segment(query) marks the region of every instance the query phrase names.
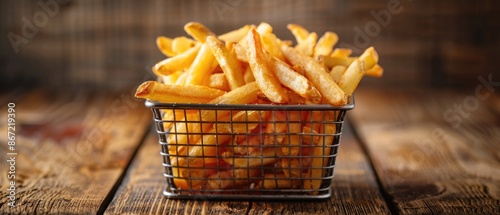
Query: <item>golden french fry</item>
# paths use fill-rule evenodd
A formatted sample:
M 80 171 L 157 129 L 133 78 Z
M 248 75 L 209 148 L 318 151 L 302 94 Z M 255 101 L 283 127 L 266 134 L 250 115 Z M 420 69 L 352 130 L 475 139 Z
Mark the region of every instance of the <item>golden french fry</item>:
M 294 111 L 290 111 L 287 116 L 288 126 L 287 124 L 288 129 L 287 133 L 289 134 L 285 136 L 285 137 L 282 144 L 283 145 L 282 150 L 283 154 L 288 155 L 295 156 L 299 155 L 300 147 L 301 143 L 299 133 L 301 132 L 301 128 L 302 126 L 300 122 L 300 117 L 299 112 Z
M 228 92 L 223 95 L 216 98 L 208 102 L 207 104 L 247 104 L 253 102 L 257 100 L 257 94 L 259 91 L 258 85 L 254 82 L 252 82 Z M 218 111 L 216 115 L 215 110 L 201 110 L 201 120 L 204 121 L 212 122 L 227 116 L 229 115 L 230 111 Z M 200 131 L 207 131 L 212 125 L 209 123 L 204 123 Z M 200 134 L 193 134 L 192 138 L 194 142 L 198 141 L 200 138 Z M 200 123 L 194 124 L 194 129 L 197 130 L 200 128 Z
M 314 33 L 310 33 L 307 38 L 303 41 L 298 43 L 295 47 L 296 50 L 308 56 L 313 56 L 314 52 L 314 48 L 316 45 L 317 38 L 317 34 L 313 32 Z
M 209 46 L 207 44 L 203 44 L 200 49 L 195 59 L 189 68 L 186 72 L 187 74 L 186 81 L 185 85 L 200 85 L 209 77 L 211 73 L 217 66 L 214 62 L 216 61 L 214 56 L 211 51 Z
M 188 167 L 186 160 L 184 157 L 171 156 L 171 162 L 173 179 L 174 183 L 178 189 L 202 189 L 204 185 L 203 183 L 207 180 L 206 176 L 214 174 L 217 170 L 214 168 L 206 168 Z
M 242 155 L 247 155 L 253 153 L 254 153 L 260 150 L 262 142 L 263 142 L 262 137 L 257 134 L 254 133 L 254 134 L 246 136 L 247 135 L 237 135 L 238 139 L 235 140 L 236 143 L 237 141 L 237 145 L 232 145 L 228 150 L 235 154 Z
M 173 51 L 177 54 L 178 54 L 182 53 L 196 45 L 196 42 L 186 37 L 182 36 L 181 37 L 177 37 L 172 40 L 172 51 Z
M 289 101 L 289 99 L 283 88 L 275 76 L 270 70 L 267 64 L 268 60 L 262 48 L 262 45 L 260 37 L 256 30 L 252 29 L 248 35 L 248 50 L 249 64 L 252 70 L 255 79 L 257 84 L 262 91 L 272 102 L 279 103 L 285 103 Z
M 274 70 L 276 76 L 281 83 L 282 84 L 304 98 L 310 100 L 315 103 L 319 103 L 323 97 L 320 93 L 316 88 L 308 79 L 296 72 L 287 64 L 282 61 L 278 60 L 279 59 L 270 58 L 269 63 L 271 69 Z
M 220 90 L 215 89 L 204 86 L 190 85 L 168 85 L 159 83 L 155 81 L 147 81 L 140 85 L 137 90 L 135 96 L 138 98 L 150 99 L 151 100 L 168 103 L 205 103 L 209 101 L 225 94 L 225 92 Z
M 208 177 L 207 182 L 207 189 L 222 189 L 240 186 L 251 183 L 253 181 L 249 179 L 259 176 L 260 170 L 256 169 L 253 169 L 242 168 L 236 169 L 223 171 L 214 173 Z
M 347 68 L 346 66 L 338 65 L 332 68 L 330 72 L 331 77 L 337 82 L 335 83 L 339 83 L 343 75 Z
M 294 36 L 297 42 L 298 43 L 302 43 L 308 37 L 309 33 L 310 32 L 303 27 L 297 24 L 288 24 L 287 27 Z
M 370 69 L 366 71 L 365 70 L 365 75 L 371 76 L 374 77 L 382 77 L 384 71 L 382 67 L 379 65 L 377 64 L 375 65 Z
M 316 62 L 310 57 L 299 53 L 294 49 L 283 45 L 282 49 L 285 56 L 292 64 L 299 65 L 303 67 L 307 77 L 319 91 L 327 102 L 335 106 L 339 106 L 347 104 L 347 99 L 345 94 L 335 82 L 331 76 L 327 73 L 323 67 Z
M 162 53 L 168 57 L 172 57 L 176 55 L 176 54 L 172 49 L 172 39 L 167 37 L 162 36 L 158 36 L 156 40 L 156 44 L 158 48 Z
M 320 128 L 324 115 L 321 111 L 311 111 L 311 112 L 307 117 L 306 123 L 304 127 L 308 127 L 317 133 L 321 132 L 320 131 Z
M 164 84 L 175 84 L 178 79 L 182 73 L 185 73 L 182 71 L 178 71 L 176 72 L 175 72 L 167 76 L 163 75 L 159 76 L 161 77 L 161 82 Z
M 378 54 L 373 47 L 368 47 L 359 58 L 359 60 L 363 62 L 363 70 L 365 71 L 370 69 L 378 63 L 379 56 L 378 55 Z
M 219 36 L 218 37 L 219 39 L 224 41 L 227 42 L 238 42 L 248 34 L 248 31 L 253 27 L 250 25 L 246 25 L 240 28 L 226 33 Z
M 330 56 L 333 57 L 341 57 L 345 58 L 350 56 L 352 52 L 352 50 L 351 49 L 341 48 L 337 48 L 335 49 L 334 49 Z
M 339 82 L 339 87 L 343 90 L 346 95 L 351 95 L 357 87 L 364 75 L 364 69 L 363 65 L 360 60 L 355 60 L 347 69 L 342 76 Z
M 248 104 L 257 100 L 257 93 L 259 90 L 258 86 L 256 83 L 252 82 L 245 85 L 236 89 L 230 91 L 221 96 L 210 101 L 208 104 Z M 211 117 L 207 118 L 204 117 L 203 119 L 209 121 L 210 119 L 215 120 Z
M 253 73 L 250 66 L 247 66 L 244 73 L 244 79 L 246 83 L 256 82 L 255 81 L 255 76 L 254 78 Z
M 262 111 L 253 110 L 249 111 L 241 111 L 233 115 L 232 120 L 230 121 L 220 121 L 215 125 L 218 133 L 229 133 L 236 134 L 245 133 L 249 133 L 259 125 L 262 119 L 266 119 L 269 114 L 269 111 Z
M 246 84 L 243 77 L 243 71 L 242 67 L 240 63 L 237 59 L 226 47 L 224 43 L 213 36 L 208 36 L 206 41 L 211 50 L 213 54 L 217 60 L 224 73 L 229 84 L 230 89 L 235 89 Z
M 286 92 L 290 100 L 291 101 L 287 104 L 309 104 L 314 103 L 306 99 L 294 92 L 290 90 L 286 90 Z
M 167 129 L 175 122 L 179 120 L 183 119 L 186 117 L 186 113 L 191 113 L 187 111 L 185 112 L 182 110 L 178 110 L 166 109 L 161 111 L 163 112 L 162 120 L 164 120 L 164 128 Z
M 271 27 L 268 23 L 262 22 L 256 28 L 254 27 L 249 30 L 255 29 L 259 34 L 259 36 L 264 34 L 267 33 L 272 33 L 272 25 Z M 238 43 L 239 45 L 245 48 L 248 46 L 248 36 L 244 36 Z
M 305 166 L 300 166 L 300 162 L 298 158 L 282 158 L 281 163 L 282 164 L 283 172 L 287 178 L 297 178 L 301 177 L 302 173 L 302 168 L 305 168 Z
M 327 31 L 318 41 L 314 49 L 314 55 L 316 56 L 323 55 L 327 56 L 330 55 L 333 49 L 333 48 L 338 41 L 338 37 L 335 33 Z
M 303 133 L 302 138 L 302 143 L 306 145 L 314 145 L 318 143 L 320 136 L 318 135 L 318 131 L 317 131 L 312 128 L 308 126 L 303 126 L 302 129 Z
M 234 48 L 234 52 L 236 56 L 237 59 L 243 62 L 244 62 L 248 63 L 247 50 L 246 48 L 239 44 L 235 44 Z
M 261 37 L 264 49 L 265 50 L 272 56 L 277 58 L 282 61 L 286 60 L 285 59 L 283 55 L 280 46 L 281 48 L 281 43 L 274 34 L 270 32 L 266 32 L 265 34 L 261 35 Z
M 268 119 L 270 122 L 266 127 L 265 131 L 266 135 L 264 139 L 263 145 L 278 145 L 282 143 L 285 138 L 285 134 L 288 127 L 287 125 L 287 121 L 286 117 L 283 112 L 273 111 L 270 115 Z
M 182 72 L 177 79 L 175 83 L 175 85 L 185 85 L 187 77 L 187 72 Z
M 203 184 L 206 180 L 206 174 L 211 172 L 213 171 L 209 171 L 205 170 L 207 169 L 186 167 L 187 168 L 179 168 L 180 170 L 180 176 L 185 179 L 187 183 L 191 189 L 201 189 L 203 185 Z
M 218 160 L 216 156 L 218 151 L 217 145 L 221 145 L 231 140 L 231 136 L 229 133 L 226 135 L 222 134 L 223 132 L 217 131 L 218 134 L 207 134 L 202 137 L 195 145 L 189 147 L 188 157 L 188 161 L 190 166 L 199 167 L 205 166 L 211 164 L 217 163 Z M 212 129 L 210 133 L 215 133 L 215 129 Z
M 181 171 L 183 171 L 186 169 L 182 167 L 184 167 L 186 163 L 184 158 L 176 156 L 170 156 L 170 163 L 172 167 L 172 176 L 174 176 L 174 179 L 173 179 L 175 186 L 179 189 L 188 189 L 189 187 L 189 185 L 186 179 L 180 178 L 181 177 Z M 173 155 L 172 153 L 169 154 Z
M 176 119 L 177 123 L 173 124 L 170 129 L 170 133 L 167 139 L 167 143 L 170 144 L 169 152 L 172 154 L 185 155 L 187 152 L 186 147 L 187 149 L 187 144 L 191 144 L 195 142 L 189 139 L 189 133 L 195 132 L 199 133 L 200 131 L 199 129 L 194 127 L 195 123 L 191 123 L 188 121 L 193 121 L 195 122 L 200 120 L 199 115 L 195 113 L 186 114 L 184 119 Z
M 232 42 L 227 42 L 225 43 L 227 50 L 234 56 L 232 57 L 236 57 L 236 54 L 234 48 L 237 44 L 238 43 Z
M 222 90 L 228 92 L 226 91 L 230 91 L 229 85 L 225 75 L 224 73 L 213 73 L 215 74 L 211 74 L 209 79 L 207 79 L 208 81 L 207 86 L 212 88 Z
M 331 148 L 331 146 L 335 137 L 331 135 L 336 133 L 336 125 L 331 123 L 326 123 L 321 128 L 321 132 L 325 136 L 321 136 L 319 142 L 316 146 L 313 151 L 313 157 L 311 162 L 311 167 L 308 171 L 307 176 L 311 180 L 305 180 L 303 185 L 304 189 L 312 189 L 311 194 L 315 195 L 321 184 L 322 180 L 321 178 L 324 176 L 324 168 L 327 164 L 329 159 Z M 325 121 L 329 122 L 333 122 L 335 119 L 335 114 L 331 111 L 327 111 L 325 114 Z
M 221 171 L 209 176 L 207 182 L 207 189 L 222 189 L 230 187 L 232 183 L 231 182 L 232 177 L 231 175 L 232 171 L 231 170 L 227 170 L 225 171 Z
M 293 180 L 288 177 L 284 174 L 271 174 L 269 173 L 264 175 L 264 179 L 259 182 L 259 187 L 265 189 L 285 189 L 295 187 L 300 184 L 300 180 Z
M 325 58 L 324 60 L 325 56 L 323 55 L 317 55 L 319 56 L 314 56 L 314 58 L 318 64 L 319 64 L 327 70 L 328 70 L 325 64 Z
M 195 58 L 198 53 L 200 46 L 196 45 L 183 53 L 166 59 L 156 64 L 152 69 L 155 74 L 164 75 L 169 75 L 173 73 L 178 71 L 182 71 L 184 69 L 189 67 Z
M 203 43 L 205 42 L 207 37 L 211 35 L 214 36 L 216 35 L 212 32 L 212 31 L 202 24 L 197 22 L 189 22 L 184 26 L 184 30 L 191 36 L 196 40 Z
M 293 70 L 300 74 L 300 75 L 305 76 L 306 73 L 305 72 L 304 68 L 300 65 L 292 65 Z
M 249 152 L 248 156 L 235 156 L 229 151 L 222 153 L 222 159 L 227 163 L 237 168 L 248 167 L 253 167 L 264 166 L 275 162 L 278 156 L 281 156 L 282 154 L 281 150 L 278 150 L 274 148 L 268 148 L 260 150 Z
M 348 67 L 353 61 L 357 59 L 356 57 L 342 57 L 344 56 L 339 57 L 323 56 L 324 64 L 327 68 L 332 68 L 339 65 Z
M 273 29 L 271 25 L 265 22 L 262 22 L 257 26 L 256 31 L 260 34 L 258 35 L 262 35 L 268 33 L 272 33 Z

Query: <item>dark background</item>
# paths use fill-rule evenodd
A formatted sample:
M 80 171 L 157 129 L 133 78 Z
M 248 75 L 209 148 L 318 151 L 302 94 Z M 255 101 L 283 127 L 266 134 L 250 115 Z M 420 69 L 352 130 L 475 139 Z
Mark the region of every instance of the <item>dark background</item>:
M 162 1 L 104 0 L 67 1 L 43 0 L 36 1 L 21 0 L 17 1 L 1 1 L 0 18 L 0 83 L 3 89 L 9 89 L 42 85 L 51 88 L 87 88 L 107 90 L 123 90 L 135 86 L 145 80 L 154 78 L 149 71 L 152 65 L 165 58 L 156 48 L 155 40 L 158 35 L 173 37 L 184 35 L 183 24 L 192 21 L 200 21 L 219 35 L 247 24 L 258 24 L 263 21 L 270 23 L 279 38 L 294 39 L 285 26 L 289 23 L 297 23 L 321 35 L 327 30 L 336 32 L 341 37 L 337 47 L 352 47 L 361 50 L 373 45 L 380 54 L 380 63 L 386 71 L 382 79 L 364 78 L 362 85 L 381 87 L 464 87 L 477 85 L 480 74 L 485 77 L 491 74 L 494 80 L 499 80 L 500 40 L 500 1 L 434 0 L 357 0 L 353 1 L 339 0 L 312 0 L 302 1 L 280 0 L 271 1 L 213 0 Z M 373 14 L 389 13 L 393 7 L 397 9 L 386 22 L 377 21 Z M 355 42 L 356 35 L 360 35 L 356 29 L 365 32 L 368 40 Z M 17 53 L 11 42 L 12 37 L 20 38 Z M 30 24 L 36 28 L 35 32 L 26 29 Z M 50 5 L 48 10 L 41 5 Z

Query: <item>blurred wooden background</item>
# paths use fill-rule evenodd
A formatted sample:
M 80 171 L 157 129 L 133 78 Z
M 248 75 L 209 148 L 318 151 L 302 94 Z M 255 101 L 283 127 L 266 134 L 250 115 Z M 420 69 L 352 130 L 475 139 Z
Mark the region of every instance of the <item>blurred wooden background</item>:
M 340 38 L 339 47 L 352 47 L 360 50 L 374 45 L 381 56 L 380 64 L 386 69 L 383 79 L 365 78 L 362 85 L 393 86 L 475 86 L 479 75 L 493 74 L 493 80 L 499 80 L 499 68 L 496 63 L 500 58 L 500 2 L 491 0 L 474 1 L 462 0 L 352 0 L 313 0 L 303 1 L 281 0 L 268 1 L 260 0 L 247 1 L 241 0 L 175 0 L 167 1 L 159 0 L 141 1 L 125 0 L 87 1 L 50 0 L 20 1 L 1 1 L 0 6 L 0 60 L 1 86 L 6 87 L 39 84 L 54 87 L 85 87 L 115 90 L 136 85 L 147 79 L 154 79 L 148 69 L 163 58 L 155 45 L 155 38 L 160 35 L 173 36 L 187 35 L 182 30 L 185 23 L 192 21 L 202 22 L 217 33 L 223 33 L 249 23 L 257 24 L 263 21 L 270 23 L 279 37 L 289 39 L 293 38 L 286 28 L 287 23 L 298 23 L 321 35 L 328 30 L 336 32 Z M 365 33 L 365 40 L 354 40 L 359 34 L 356 28 Z M 373 14 L 390 14 L 390 18 L 383 16 L 381 22 Z M 31 24 L 37 29 L 28 29 Z

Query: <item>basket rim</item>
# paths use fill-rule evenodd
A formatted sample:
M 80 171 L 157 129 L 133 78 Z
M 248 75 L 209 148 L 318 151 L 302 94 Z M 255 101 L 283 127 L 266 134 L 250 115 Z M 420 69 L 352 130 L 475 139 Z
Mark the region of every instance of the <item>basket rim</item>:
M 354 94 L 348 97 L 349 100 L 347 104 L 342 106 L 334 106 L 327 104 L 313 104 L 315 105 L 295 104 L 292 105 L 288 104 L 283 105 L 279 104 L 214 104 L 192 103 L 165 103 L 154 101 L 149 100 L 149 99 L 145 101 L 145 106 L 149 108 L 163 108 L 170 109 L 174 108 L 193 109 L 218 109 L 241 110 L 351 110 L 355 107 L 355 103 Z

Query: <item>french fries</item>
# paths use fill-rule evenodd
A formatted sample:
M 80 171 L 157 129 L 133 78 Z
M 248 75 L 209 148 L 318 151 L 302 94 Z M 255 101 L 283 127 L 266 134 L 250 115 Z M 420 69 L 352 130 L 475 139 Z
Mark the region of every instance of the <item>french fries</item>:
M 206 85 L 206 86 L 217 89 L 225 91 L 229 91 L 230 90 L 228 80 L 227 82 L 226 76 L 222 73 L 213 73 L 215 74 L 211 74 Z
M 216 35 L 212 32 L 205 26 L 200 23 L 196 22 L 189 22 L 191 23 L 187 23 L 184 27 L 184 30 L 196 40 L 203 43 L 204 41 L 205 43 L 207 36 Z
M 172 103 L 176 102 L 181 103 L 206 103 L 221 96 L 226 92 L 219 90 L 203 86 L 195 85 L 167 85 L 163 84 L 153 81 L 148 81 L 140 85 L 136 93 L 136 97 L 141 98 L 167 103 Z
M 345 94 L 339 87 L 335 82 L 331 76 L 325 71 L 324 67 L 320 65 L 312 58 L 308 56 L 302 54 L 290 47 L 284 46 L 283 45 L 282 49 L 285 56 L 292 64 L 298 65 L 302 65 L 304 69 L 306 77 L 310 80 L 321 93 L 326 101 L 332 105 L 337 106 L 341 106 L 347 104 L 347 99 Z
M 345 93 L 349 95 L 352 94 L 361 80 L 365 73 L 365 68 L 363 62 L 363 61 L 357 59 L 349 66 L 342 76 L 339 82 L 339 86 L 344 92 Z
M 304 54 L 308 56 L 312 56 L 314 52 L 315 45 L 317 40 L 317 34 L 313 32 L 308 35 L 303 42 L 297 44 L 297 46 L 295 46 L 295 49 L 299 52 Z
M 172 57 L 176 55 L 172 48 L 172 40 L 173 39 L 161 36 L 160 36 L 158 37 L 157 38 L 156 43 L 158 48 L 162 53 L 168 57 Z
M 248 35 L 248 52 L 249 64 L 252 69 L 253 75 L 259 87 L 262 91 L 272 102 L 279 103 L 285 103 L 289 101 L 288 97 L 280 83 L 275 76 L 271 71 L 267 64 L 260 37 L 256 30 L 252 29 Z
M 384 69 L 383 71 L 383 68 L 379 65 L 378 64 L 374 65 L 371 69 L 369 69 L 366 71 L 365 72 L 366 75 L 376 77 L 382 77 Z
M 253 27 L 250 25 L 246 25 L 236 30 L 231 31 L 221 35 L 217 38 L 226 42 L 238 42 L 248 34 L 248 31 Z
M 232 90 L 244 85 L 245 83 L 243 76 L 243 71 L 242 67 L 240 63 L 236 58 L 226 47 L 224 43 L 213 36 L 207 36 L 207 43 L 222 69 L 224 73 L 229 84 L 230 89 Z
M 335 33 L 327 31 L 318 41 L 314 49 L 314 56 L 318 56 L 325 55 L 325 56 L 330 55 L 331 51 L 332 53 L 333 47 L 338 41 L 338 37 Z
M 175 72 L 180 71 L 190 66 L 193 61 L 197 55 L 200 48 L 200 46 L 195 46 L 184 52 L 183 53 L 170 58 L 168 58 L 160 62 L 153 67 L 153 72 L 158 75 L 163 75 L 167 76 Z
M 373 47 L 369 47 L 359 56 L 351 56 L 353 50 L 334 47 L 339 39 L 337 34 L 328 31 L 318 39 L 318 35 L 297 24 L 288 24 L 288 28 L 295 38 L 296 44 L 292 46 L 292 41 L 282 41 L 273 32 L 273 27 L 264 21 L 258 25 L 246 25 L 218 36 L 202 23 L 189 22 L 183 28 L 191 38 L 182 36 L 171 38 L 161 36 L 156 39 L 157 48 L 168 58 L 157 63 L 152 69 L 159 81 L 146 81 L 137 88 L 136 97 L 163 103 L 176 103 L 171 109 L 161 108 L 162 121 L 156 121 L 166 131 L 161 136 L 168 148 L 170 171 L 175 187 L 180 190 L 217 192 L 227 189 L 299 189 L 316 195 L 326 176 L 326 169 L 331 168 L 328 163 L 335 155 L 331 153 L 335 137 L 339 135 L 342 115 L 333 110 L 308 109 L 309 105 L 344 106 L 364 76 L 382 77 L 384 69 L 378 64 L 379 56 Z M 301 109 L 281 109 L 279 105 L 302 105 Z M 195 104 L 187 108 L 180 107 L 185 103 Z M 243 105 L 249 105 L 247 110 Z
M 295 71 L 287 64 L 277 59 L 269 58 L 269 65 L 274 71 L 279 81 L 285 86 L 304 98 L 309 100 L 315 103 L 320 103 L 322 96 L 318 90 L 313 85 L 309 80 Z
M 328 135 L 324 136 L 321 136 L 318 145 L 314 148 L 312 162 L 311 167 L 308 171 L 307 176 L 310 180 L 305 180 L 303 185 L 304 189 L 309 189 L 313 190 L 311 194 L 316 194 L 317 192 L 316 190 L 320 187 L 324 170 L 323 168 L 329 160 L 331 147 L 330 147 L 333 141 L 334 136 Z M 337 125 L 329 123 L 325 124 L 321 127 L 321 133 L 326 134 L 335 134 L 336 126 Z M 332 111 L 327 111 L 324 115 L 325 120 L 331 122 L 335 119 L 335 115 Z
M 195 46 L 196 45 L 195 41 L 192 40 L 186 37 L 182 36 L 183 37 L 178 37 L 173 39 L 172 42 L 172 51 L 176 53 L 182 53 L 190 48 Z
M 309 34 L 309 31 L 307 30 L 303 27 L 299 25 L 295 24 L 288 24 L 287 27 L 291 32 L 294 36 L 296 40 L 299 44 L 305 41 Z
M 211 52 L 210 48 L 207 44 L 203 44 L 200 49 L 193 63 L 186 72 L 187 73 L 186 78 L 185 85 L 201 85 L 205 79 L 207 79 L 211 73 L 215 68 L 218 65 L 214 63 L 215 59 Z

